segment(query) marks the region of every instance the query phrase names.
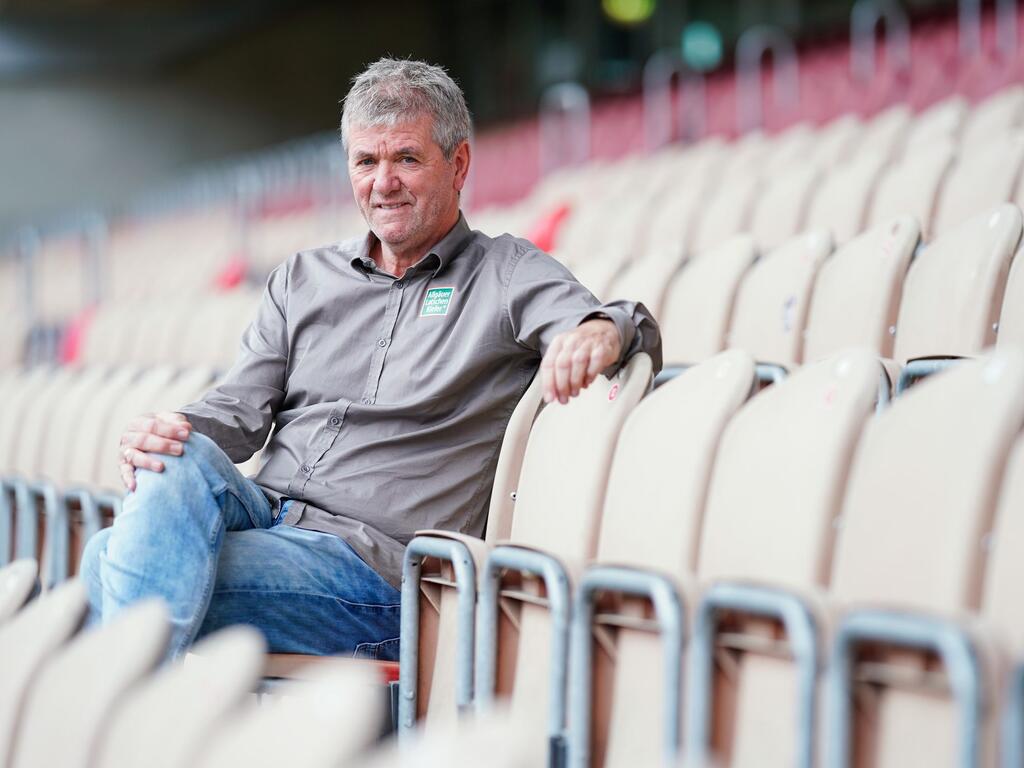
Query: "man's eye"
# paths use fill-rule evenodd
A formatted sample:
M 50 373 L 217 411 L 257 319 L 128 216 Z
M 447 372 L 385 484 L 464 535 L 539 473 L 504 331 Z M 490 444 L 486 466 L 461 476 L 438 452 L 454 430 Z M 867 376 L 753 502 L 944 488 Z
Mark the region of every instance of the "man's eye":
M 358 165 L 363 166 L 368 166 L 373 164 L 373 158 L 362 158 L 358 163 Z
M 402 163 L 407 164 L 413 164 L 417 162 L 416 158 L 409 156 L 403 156 L 401 159 Z

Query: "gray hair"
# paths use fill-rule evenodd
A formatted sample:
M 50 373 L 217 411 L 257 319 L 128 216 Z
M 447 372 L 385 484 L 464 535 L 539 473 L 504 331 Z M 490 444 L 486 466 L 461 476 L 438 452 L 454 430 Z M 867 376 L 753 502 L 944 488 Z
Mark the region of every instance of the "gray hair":
M 471 120 L 463 92 L 442 67 L 419 61 L 382 58 L 353 78 L 351 89 L 344 100 L 341 123 L 341 138 L 344 151 L 348 153 L 348 136 L 351 126 L 391 126 L 424 114 L 433 117 L 433 137 L 447 160 L 451 160 L 460 143 L 469 139 L 472 129 Z

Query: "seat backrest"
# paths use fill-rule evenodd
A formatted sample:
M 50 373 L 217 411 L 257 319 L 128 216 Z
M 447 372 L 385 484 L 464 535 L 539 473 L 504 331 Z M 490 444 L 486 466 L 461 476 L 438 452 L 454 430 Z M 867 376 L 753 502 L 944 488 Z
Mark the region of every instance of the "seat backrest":
M 948 139 L 954 141 L 958 139 L 969 112 L 968 102 L 962 96 L 954 95 L 932 105 L 920 113 L 913 119 L 906 138 L 907 151 L 912 152 L 938 139 Z
M 799 235 L 763 257 L 748 271 L 739 287 L 734 314 L 728 336 L 728 346 L 748 350 L 760 361 L 790 367 L 802 362 L 804 332 L 815 276 L 833 247 L 830 234 L 822 230 Z
M 169 641 L 169 620 L 166 608 L 158 600 L 145 600 L 126 609 L 107 625 L 79 635 L 45 664 L 28 694 L 15 746 L 12 768 L 31 768 L 44 765 L 84 768 L 91 765 L 100 735 L 113 709 L 129 689 L 152 671 L 163 657 Z
M 868 213 L 870 201 L 878 180 L 888 163 L 886 156 L 878 152 L 865 151 L 857 153 L 854 157 L 830 170 L 817 188 L 810 205 L 806 227 L 816 229 L 823 228 L 831 231 L 837 243 L 847 242 L 863 230 Z
M 995 324 L 998 320 L 1012 257 L 1021 238 L 1022 228 L 1022 212 L 1011 204 L 1005 204 L 969 220 L 923 248 L 911 264 L 905 281 L 897 325 L 894 356 L 899 361 L 935 356 L 975 356 L 996 341 Z
M 809 204 L 822 176 L 821 169 L 812 163 L 805 162 L 789 168 L 771 179 L 763 193 L 758 195 L 751 218 L 750 231 L 758 245 L 764 251 L 773 249 L 798 233 L 804 225 Z
M 850 461 L 862 429 L 874 411 L 881 367 L 876 357 L 865 350 L 852 350 L 804 367 L 778 384 L 763 390 L 741 409 L 725 430 L 715 463 L 704 518 L 697 573 L 701 579 L 751 579 L 798 588 L 827 585 L 835 528 Z
M 78 427 L 73 439 L 65 442 L 57 448 L 59 454 L 54 463 L 62 467 L 61 474 L 73 485 L 94 483 L 97 464 L 97 454 L 112 418 L 118 415 L 117 410 L 118 405 L 140 376 L 141 370 L 135 365 L 123 365 L 113 368 L 103 385 L 94 395 L 85 409 L 80 413 Z M 117 461 L 117 456 L 103 456 L 104 461 Z M 105 449 L 116 451 L 117 445 Z M 170 375 L 166 369 L 162 369 L 163 374 Z M 125 421 L 121 426 L 127 426 Z
M 186 658 L 166 667 L 127 692 L 117 704 L 101 737 L 93 768 L 134 768 L 144 764 L 149 768 L 190 768 L 227 716 L 239 708 L 259 685 L 266 643 L 257 631 L 249 627 L 237 626 L 220 631 L 198 642 Z
M 38 472 L 42 477 L 63 487 L 69 486 L 73 479 L 67 474 L 69 449 L 74 443 L 83 424 L 83 415 L 92 407 L 96 397 L 108 384 L 113 374 L 112 367 L 100 364 L 79 368 L 74 383 L 55 405 L 46 431 L 41 436 L 41 450 L 37 460 Z
M 797 164 L 804 163 L 814 150 L 817 140 L 817 132 L 809 122 L 800 122 L 791 126 L 769 138 L 767 148 L 763 156 L 761 175 L 763 179 L 770 179 L 786 173 Z
M 1024 549 L 1024 517 L 1019 513 L 1024 506 L 1024 438 L 1018 437 L 1011 452 L 1005 470 L 991 533 L 988 560 L 985 570 L 981 612 L 987 623 L 996 629 L 1007 649 L 1019 656 L 1024 649 L 1024 603 L 1020 599 L 1020 586 L 1024 577 L 1021 553 Z
M 912 255 L 920 239 L 919 226 L 913 217 L 903 216 L 874 227 L 838 248 L 824 263 L 818 274 L 811 301 L 805 337 L 804 361 L 816 361 L 847 347 L 858 346 L 868 348 L 881 357 L 891 357 L 896 323 L 903 283 Z
M 962 132 L 961 145 L 969 151 L 976 147 L 982 147 L 992 140 L 1024 124 L 1024 86 L 1016 84 L 1004 88 L 972 108 Z
M 645 258 L 633 262 L 615 281 L 608 290 L 609 296 L 614 300 L 620 299 L 643 303 L 656 320 L 660 318 L 668 285 L 683 264 L 683 259 L 675 255 L 664 253 L 650 253 Z
M 13 474 L 13 467 L 24 417 L 31 403 L 45 388 L 55 373 L 55 369 L 43 366 L 38 366 L 20 370 L 5 388 L 4 416 L 0 421 L 0 476 Z
M 373 670 L 354 662 L 350 667 L 332 666 L 329 671 L 315 674 L 307 681 L 293 683 L 272 705 L 251 705 L 235 713 L 215 732 L 199 758 L 191 764 L 197 768 L 222 768 L 226 766 L 245 766 L 249 768 L 278 768 L 284 764 L 294 768 L 316 768 L 354 764 L 355 757 L 373 743 L 381 731 L 385 712 L 384 689 Z
M 0 624 L 7 621 L 22 609 L 36 587 L 38 574 L 38 563 L 32 558 L 23 558 L 12 562 L 0 569 Z
M 734 180 L 729 181 L 723 180 L 717 187 L 698 214 L 698 221 L 693 243 L 693 251 L 697 253 L 716 247 L 733 237 L 747 231 L 754 202 L 761 187 L 761 183 L 757 173 L 751 170 L 745 174 L 738 174 Z
M 902 151 L 906 135 L 912 121 L 912 114 L 908 106 L 904 104 L 897 104 L 879 113 L 870 119 L 865 126 L 858 148 L 858 156 L 868 152 L 875 153 L 887 159 L 895 157 Z
M 852 156 L 855 151 L 864 131 L 864 123 L 857 115 L 850 113 L 844 113 L 823 126 L 818 130 L 811 156 L 813 162 L 823 168 L 830 169 L 842 163 Z
M 931 239 L 931 227 L 940 187 L 955 157 L 955 145 L 950 139 L 938 139 L 926 145 L 912 145 L 900 161 L 892 166 L 881 176 L 874 194 L 867 222 L 870 227 L 896 216 L 906 214 L 915 216 L 921 224 L 923 237 L 927 241 Z
M 725 426 L 754 390 L 755 362 L 747 352 L 731 349 L 685 371 L 650 394 L 631 412 L 620 435 L 609 477 L 596 560 L 603 563 L 638 567 L 678 575 L 690 574 L 694 570 L 705 500 L 718 444 Z
M 530 433 L 542 402 L 542 378 L 538 373 L 516 405 L 506 427 L 496 467 L 489 506 L 485 537 L 487 541 L 507 540 L 511 531 L 521 471 Z
M 554 403 L 543 409 L 535 422 L 529 439 L 521 473 L 510 539 L 518 545 L 538 547 L 569 562 L 581 563 L 594 556 L 609 469 L 618 435 L 627 416 L 649 388 L 652 370 L 651 358 L 641 353 L 636 355 L 611 379 L 600 376 L 578 396 L 565 405 Z
M 940 236 L 973 217 L 1000 204 L 1013 201 L 1024 162 L 1024 130 L 997 137 L 962 154 L 953 166 L 942 187 L 933 228 L 935 236 Z
M 42 667 L 79 628 L 87 608 L 87 594 L 83 583 L 76 578 L 59 585 L 40 596 L 0 627 L 0 672 L 3 676 L 4 685 L 0 687 L 0 764 L 10 765 L 17 731 L 24 721 L 26 696 L 39 674 Z
M 75 370 L 65 367 L 53 368 L 49 375 L 24 403 L 20 417 L 20 423 L 12 445 L 9 459 L 4 469 L 22 477 L 35 477 L 44 447 L 42 438 L 46 433 L 55 407 L 72 389 L 77 378 Z
M 1013 259 L 1008 276 L 1000 313 L 997 340 L 997 346 L 1011 345 L 1024 346 L 1024 259 L 1019 258 L 1019 249 Z
M 745 234 L 731 239 L 687 262 L 668 287 L 659 324 L 662 331 L 664 360 L 669 364 L 699 361 L 711 356 L 725 348 L 727 333 L 733 314 L 737 292 L 743 276 L 755 261 L 757 250 L 752 238 Z
M 852 466 L 849 487 L 844 501 L 831 587 L 834 600 L 847 604 L 863 602 L 946 613 L 977 609 L 980 603 L 983 565 L 985 560 L 984 536 L 990 528 L 1000 481 L 1010 449 L 1024 422 L 1024 351 L 1002 349 L 980 359 L 963 362 L 916 385 L 868 425 Z

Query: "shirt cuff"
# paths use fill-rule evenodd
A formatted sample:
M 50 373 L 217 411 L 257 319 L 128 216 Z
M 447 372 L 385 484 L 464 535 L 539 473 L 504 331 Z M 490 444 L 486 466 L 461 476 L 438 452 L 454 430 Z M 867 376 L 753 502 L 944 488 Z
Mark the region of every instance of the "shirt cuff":
M 618 331 L 620 339 L 620 351 L 618 359 L 601 373 L 609 378 L 616 374 L 627 358 L 627 354 L 632 344 L 636 331 L 636 327 L 632 317 L 620 308 L 606 306 L 589 313 L 582 318 L 579 324 L 595 319 L 603 319 L 611 321 Z

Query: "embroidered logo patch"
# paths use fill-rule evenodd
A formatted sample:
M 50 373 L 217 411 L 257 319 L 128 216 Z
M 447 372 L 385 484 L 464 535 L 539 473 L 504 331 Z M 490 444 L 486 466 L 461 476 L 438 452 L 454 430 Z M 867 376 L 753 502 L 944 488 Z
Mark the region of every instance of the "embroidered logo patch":
M 425 297 L 421 308 L 420 317 L 439 316 L 447 315 L 448 311 L 454 291 L 453 287 L 437 287 L 428 290 Z

